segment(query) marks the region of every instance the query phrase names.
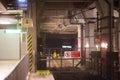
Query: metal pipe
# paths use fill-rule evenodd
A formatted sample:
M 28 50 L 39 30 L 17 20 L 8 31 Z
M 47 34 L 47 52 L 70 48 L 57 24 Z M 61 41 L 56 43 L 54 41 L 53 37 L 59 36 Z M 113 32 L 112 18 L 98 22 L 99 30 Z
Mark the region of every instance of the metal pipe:
M 81 60 L 81 64 L 84 65 L 85 63 L 84 59 L 85 57 L 83 52 L 85 51 L 83 51 L 84 47 L 84 43 L 83 30 L 83 24 L 81 24 L 81 55 L 82 59 Z

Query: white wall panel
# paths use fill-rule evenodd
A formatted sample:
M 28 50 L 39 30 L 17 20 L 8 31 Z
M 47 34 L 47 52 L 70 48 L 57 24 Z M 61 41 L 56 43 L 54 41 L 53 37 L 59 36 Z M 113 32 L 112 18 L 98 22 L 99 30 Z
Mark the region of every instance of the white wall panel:
M 19 59 L 20 55 L 20 46 L 19 48 L 20 44 L 19 39 L 19 34 L 11 33 L 5 33 L 5 30 L 0 30 L 0 59 Z

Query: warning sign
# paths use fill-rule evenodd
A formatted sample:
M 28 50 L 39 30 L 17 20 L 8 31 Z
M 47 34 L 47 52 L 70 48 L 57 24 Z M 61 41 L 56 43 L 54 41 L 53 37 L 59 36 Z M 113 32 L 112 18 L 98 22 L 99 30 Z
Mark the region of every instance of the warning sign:
M 64 54 L 64 58 L 79 58 L 80 56 L 80 51 L 65 51 Z
M 71 58 L 71 51 L 65 51 L 64 53 L 64 57 L 67 58 Z
M 23 18 L 22 21 L 22 27 L 24 27 L 28 28 L 33 26 L 33 22 L 31 18 Z

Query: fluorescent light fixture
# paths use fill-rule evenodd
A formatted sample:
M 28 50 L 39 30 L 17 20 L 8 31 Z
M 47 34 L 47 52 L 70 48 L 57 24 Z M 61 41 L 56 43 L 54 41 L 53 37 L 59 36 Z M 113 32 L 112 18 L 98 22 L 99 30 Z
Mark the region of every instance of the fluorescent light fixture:
M 22 3 L 23 6 L 23 4 L 27 4 L 27 0 L 17 0 L 19 7 Z
M 18 2 L 26 2 L 26 0 L 18 0 Z
M 20 7 L 27 7 L 27 4 L 19 4 Z
M 23 10 L 27 10 L 27 0 L 17 0 L 17 3 L 19 7 Z
M 62 48 L 72 48 L 72 46 L 67 46 L 63 45 Z
M 17 24 L 18 21 L 16 19 L 8 18 L 0 18 L 0 24 Z
M 22 30 L 18 30 L 10 29 L 6 29 L 6 33 L 20 33 L 21 31 Z
M 0 24 L 12 24 L 8 21 L 4 21 L 0 20 Z

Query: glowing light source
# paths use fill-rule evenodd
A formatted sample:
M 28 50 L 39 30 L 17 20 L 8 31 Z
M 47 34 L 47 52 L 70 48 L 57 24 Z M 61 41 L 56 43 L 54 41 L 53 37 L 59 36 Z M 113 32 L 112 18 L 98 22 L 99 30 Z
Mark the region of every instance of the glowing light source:
M 17 24 L 18 21 L 16 19 L 8 18 L 0 18 L 0 24 Z
M 62 48 L 72 48 L 72 46 L 67 46 L 63 45 Z
M 76 39 L 78 40 L 78 51 L 80 51 L 81 47 L 81 42 L 80 38 Z
M 10 29 L 6 29 L 6 33 L 20 33 L 22 31 L 20 30 L 16 30 Z
M 101 45 L 102 48 L 107 48 L 108 46 L 108 44 L 104 42 L 102 42 Z
M 89 44 L 87 42 L 85 46 L 87 48 L 89 48 Z
M 99 45 L 95 45 L 97 50 L 99 49 Z
M 18 0 L 18 2 L 26 2 L 26 0 Z
M 0 19 L 0 24 L 12 24 L 8 21 L 1 21 Z
M 23 10 L 27 10 L 27 0 L 17 0 L 17 3 L 19 7 Z

